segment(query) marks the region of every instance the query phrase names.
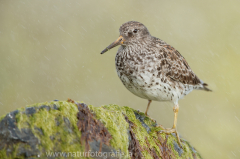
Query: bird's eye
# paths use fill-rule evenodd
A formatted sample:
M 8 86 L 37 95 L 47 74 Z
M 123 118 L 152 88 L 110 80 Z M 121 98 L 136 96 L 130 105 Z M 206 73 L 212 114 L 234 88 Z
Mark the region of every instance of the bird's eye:
M 137 33 L 138 29 L 136 29 L 132 32 Z

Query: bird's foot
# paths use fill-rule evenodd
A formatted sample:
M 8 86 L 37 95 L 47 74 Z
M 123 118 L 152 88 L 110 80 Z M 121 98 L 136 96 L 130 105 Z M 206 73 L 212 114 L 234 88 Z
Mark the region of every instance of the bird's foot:
M 158 132 L 159 133 L 164 133 L 168 135 L 174 133 L 176 134 L 178 145 L 179 143 L 180 148 L 182 148 L 182 145 L 180 140 L 179 135 L 176 129 L 174 128 L 165 128 L 160 125 L 156 126 L 159 127 L 162 129 L 164 129 Z

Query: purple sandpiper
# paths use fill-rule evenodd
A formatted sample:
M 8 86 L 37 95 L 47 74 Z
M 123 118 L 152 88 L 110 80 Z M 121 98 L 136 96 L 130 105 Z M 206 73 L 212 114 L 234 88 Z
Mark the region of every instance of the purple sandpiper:
M 159 125 L 157 125 L 163 129 L 159 132 L 168 134 L 175 133 L 179 144 L 181 147 L 181 144 L 178 133 L 176 128 L 178 111 L 179 109 L 178 100 L 183 98 L 186 95 L 195 89 L 200 90 L 211 91 L 203 81 L 199 79 L 191 69 L 184 57 L 174 48 L 162 40 L 152 36 L 151 35 L 148 30 L 142 23 L 134 21 L 130 21 L 123 24 L 119 29 L 120 35 L 118 39 L 102 51 L 101 54 L 116 46 L 120 45 L 115 58 L 115 61 L 117 73 L 124 86 L 131 92 L 137 96 L 149 100 L 145 114 L 147 115 L 151 101 L 170 101 L 174 103 L 173 112 L 174 110 L 174 123 L 172 128 L 165 128 Z

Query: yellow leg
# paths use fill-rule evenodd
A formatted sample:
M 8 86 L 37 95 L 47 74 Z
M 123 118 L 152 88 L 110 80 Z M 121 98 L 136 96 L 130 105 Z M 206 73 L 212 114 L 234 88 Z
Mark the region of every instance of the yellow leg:
M 177 105 L 179 104 L 175 105 L 173 109 L 174 113 L 174 123 L 172 129 L 176 129 L 177 122 L 177 118 L 179 109 L 179 105 Z
M 147 116 L 148 116 L 147 112 L 148 112 L 150 105 L 152 101 L 153 100 L 148 100 L 148 103 L 147 108 L 145 114 Z
M 163 128 L 163 127 L 159 125 L 158 127 L 162 128 L 163 130 L 160 131 L 160 133 L 171 134 L 171 133 L 175 133 L 178 141 L 179 146 L 182 147 L 181 144 L 181 142 L 176 128 L 177 124 L 177 118 L 179 107 L 178 103 L 177 105 L 175 105 L 173 109 L 174 113 L 174 120 L 173 127 L 171 128 Z

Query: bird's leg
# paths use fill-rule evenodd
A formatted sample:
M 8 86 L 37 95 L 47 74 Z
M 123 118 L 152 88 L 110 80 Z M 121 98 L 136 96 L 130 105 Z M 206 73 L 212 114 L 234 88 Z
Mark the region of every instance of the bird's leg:
M 173 127 L 171 128 L 162 128 L 162 126 L 158 125 L 160 126 L 156 126 L 161 128 L 164 129 L 159 132 L 159 133 L 163 133 L 168 134 L 175 133 L 176 135 L 179 146 L 182 147 L 181 144 L 179 136 L 176 128 L 177 122 L 177 118 L 179 107 L 179 106 L 180 105 L 176 104 L 173 109 L 174 113 L 174 120 Z
M 150 105 L 152 101 L 153 100 L 148 100 L 148 103 L 147 108 L 145 112 L 145 115 L 148 116 L 147 112 L 148 112 Z
M 152 101 L 153 100 L 148 100 L 148 103 L 147 108 L 145 112 L 145 114 L 148 118 L 149 116 L 149 118 L 152 122 L 156 123 L 156 120 L 152 119 L 147 113 L 149 109 L 150 105 Z

